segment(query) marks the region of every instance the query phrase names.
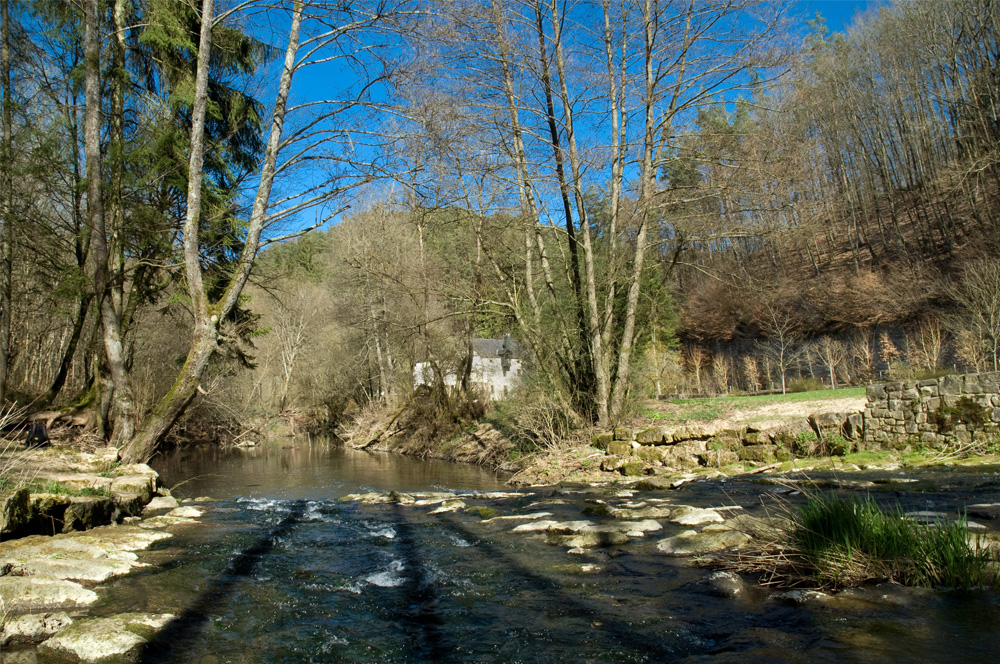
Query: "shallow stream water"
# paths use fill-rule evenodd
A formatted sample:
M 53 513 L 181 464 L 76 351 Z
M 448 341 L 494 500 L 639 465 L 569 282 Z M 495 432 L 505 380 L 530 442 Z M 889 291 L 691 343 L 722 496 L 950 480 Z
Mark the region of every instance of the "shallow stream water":
M 172 612 L 179 617 L 146 651 L 144 662 L 991 662 L 1000 650 L 1000 595 L 993 591 L 941 592 L 882 586 L 798 604 L 752 584 L 737 597 L 719 595 L 704 581 L 710 572 L 656 552 L 655 542 L 681 528 L 672 526 L 637 543 L 575 555 L 538 537 L 511 534 L 512 523 L 462 512 L 432 515 L 428 509 L 338 501 L 338 496 L 361 491 L 469 490 L 483 492 L 503 490 L 503 479 L 475 467 L 358 452 L 319 441 L 300 441 L 246 451 L 191 447 L 158 459 L 154 465 L 177 497 L 215 497 L 200 525 L 187 527 L 143 558 L 158 565 L 108 584 L 105 598 L 91 614 L 137 611 Z M 903 493 L 891 473 L 878 480 L 878 491 L 897 493 L 918 507 L 945 507 L 981 495 L 983 500 L 1000 498 L 1000 479 L 990 470 L 962 477 L 941 494 Z M 703 506 L 736 505 L 759 512 L 766 483 L 692 482 L 669 495 L 675 502 Z M 523 496 L 496 501 L 497 508 L 546 509 L 560 519 L 578 519 L 591 494 L 586 487 L 526 490 Z

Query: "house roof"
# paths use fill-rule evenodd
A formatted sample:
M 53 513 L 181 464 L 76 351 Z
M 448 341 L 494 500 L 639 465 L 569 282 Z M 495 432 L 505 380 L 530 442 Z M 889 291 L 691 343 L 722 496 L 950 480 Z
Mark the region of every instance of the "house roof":
M 473 353 L 481 357 L 501 357 L 505 355 L 518 360 L 521 356 L 521 346 L 507 335 L 502 339 L 473 339 Z

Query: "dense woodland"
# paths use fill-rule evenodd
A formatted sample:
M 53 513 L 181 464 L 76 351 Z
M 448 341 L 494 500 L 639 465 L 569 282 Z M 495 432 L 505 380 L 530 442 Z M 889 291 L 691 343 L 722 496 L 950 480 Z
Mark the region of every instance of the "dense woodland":
M 572 427 L 623 421 L 637 399 L 658 395 L 796 389 L 806 384 L 846 385 L 953 370 L 997 370 L 1000 352 L 1000 3 L 990 0 L 917 0 L 888 4 L 837 33 L 785 2 L 668 0 L 361 2 L 2 1 L 3 144 L 0 148 L 0 388 L 7 404 L 90 414 L 97 431 L 137 459 L 150 456 L 177 424 L 239 428 L 285 412 L 333 422 L 368 411 L 396 412 L 413 398 L 413 364 L 426 361 L 461 377 L 458 395 L 434 385 L 437 412 L 458 421 L 484 414 L 470 382 L 472 339 L 510 334 L 524 347 L 530 377 L 506 409 L 523 429 L 553 435 Z

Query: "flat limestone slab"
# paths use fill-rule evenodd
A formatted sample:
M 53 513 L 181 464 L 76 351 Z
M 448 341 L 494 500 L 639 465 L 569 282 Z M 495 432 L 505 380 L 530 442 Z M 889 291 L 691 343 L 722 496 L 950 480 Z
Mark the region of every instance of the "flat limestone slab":
M 737 531 L 731 531 L 700 533 L 693 530 L 686 530 L 675 536 L 657 542 L 657 549 L 666 555 L 679 557 L 696 556 L 708 553 L 741 546 L 751 539 L 748 535 Z
M 79 620 L 39 646 L 39 652 L 72 657 L 84 662 L 102 662 L 113 658 L 118 661 L 135 657 L 142 646 L 160 629 L 173 619 L 173 614 L 148 614 L 132 613 L 119 615 L 108 618 L 96 618 Z
M 33 611 L 80 608 L 95 603 L 98 599 L 98 594 L 73 581 L 53 578 L 14 576 L 0 576 L 0 596 L 6 611 L 13 613 L 21 613 Z
M 0 648 L 13 644 L 28 644 L 42 641 L 68 626 L 74 621 L 64 612 L 44 612 L 46 613 L 28 614 L 8 618 L 0 627 Z

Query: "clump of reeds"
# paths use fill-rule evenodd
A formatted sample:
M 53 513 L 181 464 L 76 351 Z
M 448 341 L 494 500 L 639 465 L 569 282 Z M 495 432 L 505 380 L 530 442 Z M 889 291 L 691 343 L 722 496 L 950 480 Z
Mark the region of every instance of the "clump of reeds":
M 868 582 L 890 580 L 904 585 L 955 588 L 1000 587 L 1000 561 L 981 536 L 971 535 L 964 514 L 956 520 L 924 524 L 907 518 L 900 507 L 883 508 L 870 498 L 815 495 L 799 508 L 791 509 L 784 525 L 766 533 L 757 533 L 754 544 L 732 555 L 723 563 L 726 567 L 762 575 L 764 583 L 781 586 L 810 586 L 831 588 L 855 586 Z

